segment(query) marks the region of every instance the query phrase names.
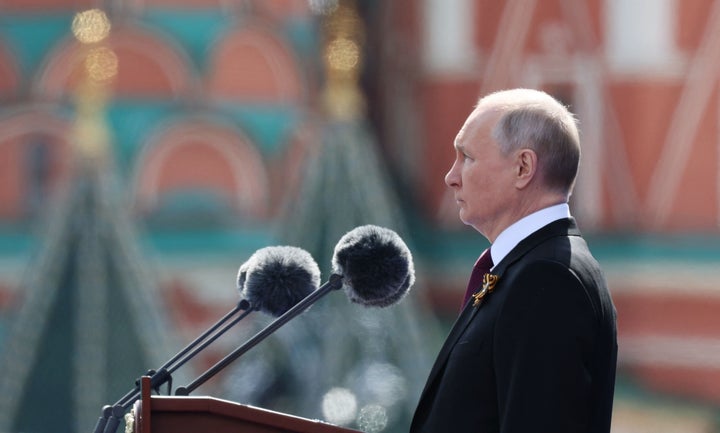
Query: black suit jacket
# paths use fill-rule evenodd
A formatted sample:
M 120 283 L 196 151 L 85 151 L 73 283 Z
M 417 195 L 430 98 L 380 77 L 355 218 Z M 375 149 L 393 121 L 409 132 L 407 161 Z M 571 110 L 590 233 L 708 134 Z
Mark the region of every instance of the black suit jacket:
M 599 266 L 592 256 L 573 219 L 563 219 L 547 225 L 525 239 L 510 252 L 492 271 L 499 279 L 494 290 L 479 307 L 473 307 L 472 298 L 455 323 L 432 369 L 421 397 L 410 429 L 410 433 L 522 433 L 608 433 L 610 429 L 617 353 L 615 309 Z

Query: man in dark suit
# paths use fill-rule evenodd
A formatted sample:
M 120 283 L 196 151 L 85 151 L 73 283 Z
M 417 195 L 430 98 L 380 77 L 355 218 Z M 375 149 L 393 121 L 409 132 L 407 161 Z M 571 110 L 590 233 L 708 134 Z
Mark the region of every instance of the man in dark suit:
M 481 99 L 454 140 L 456 158 L 444 181 L 454 190 L 461 220 L 490 240 L 491 248 L 479 258 L 468 286 L 470 296 L 438 356 L 427 381 L 410 428 L 411 433 L 546 433 L 608 433 L 610 429 L 617 353 L 615 310 L 601 270 L 580 234 L 567 203 L 575 181 L 580 157 L 579 135 L 574 117 L 563 105 L 542 91 L 515 89 L 491 94 Z

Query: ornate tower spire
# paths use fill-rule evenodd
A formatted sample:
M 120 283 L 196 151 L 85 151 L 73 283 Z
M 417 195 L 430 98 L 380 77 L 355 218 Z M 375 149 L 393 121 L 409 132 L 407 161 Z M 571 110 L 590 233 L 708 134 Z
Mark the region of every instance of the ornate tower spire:
M 15 317 L 0 360 L 0 432 L 73 432 L 91 429 L 103 405 L 116 400 L 133 386 L 135 378 L 159 363 L 170 353 L 167 334 L 154 283 L 142 265 L 141 255 L 134 241 L 134 233 L 127 207 L 121 203 L 122 193 L 115 182 L 110 147 L 110 135 L 104 120 L 104 110 L 113 79 L 117 72 L 117 59 L 111 49 L 103 43 L 111 27 L 102 11 L 92 10 L 77 14 L 73 24 L 73 31 L 79 41 L 85 45 L 84 75 L 76 89 L 76 118 L 72 141 L 75 146 L 73 176 L 63 197 L 51 211 L 41 248 L 23 285 L 25 292 L 23 304 Z
M 291 330 L 292 338 L 281 338 L 279 351 L 288 357 L 279 357 L 271 370 L 282 371 L 282 382 L 276 380 L 280 374 L 259 375 L 257 369 L 243 370 L 241 365 L 235 372 L 232 389 L 227 392 L 231 399 L 259 404 L 286 399 L 295 402 L 293 407 L 280 409 L 308 417 L 320 417 L 332 423 L 356 427 L 369 432 L 394 431 L 408 424 L 419 389 L 415 389 L 432 360 L 426 346 L 418 337 L 419 317 L 412 296 L 405 298 L 399 305 L 385 309 L 359 309 L 342 296 L 330 296 L 313 307 L 313 313 L 298 318 Z M 400 202 L 378 149 L 378 144 L 366 118 L 366 101 L 360 85 L 363 63 L 365 24 L 354 0 L 324 3 L 322 22 L 322 61 L 325 81 L 322 91 L 322 120 L 316 125 L 320 139 L 307 161 L 298 194 L 288 205 L 287 217 L 283 224 L 283 238 L 288 244 L 300 246 L 311 252 L 323 269 L 328 270 L 335 245 L 346 232 L 360 225 L 373 224 L 389 228 L 406 235 Z M 243 365 L 265 366 L 267 360 L 246 360 Z M 280 389 L 291 395 L 269 395 L 262 388 L 275 390 Z M 430 327 L 432 322 L 424 318 L 423 328 Z

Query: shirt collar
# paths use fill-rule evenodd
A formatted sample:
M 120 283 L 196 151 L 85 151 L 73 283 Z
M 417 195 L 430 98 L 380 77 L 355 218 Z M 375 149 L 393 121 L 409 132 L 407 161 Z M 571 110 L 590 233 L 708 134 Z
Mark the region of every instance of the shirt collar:
M 568 203 L 560 203 L 537 211 L 522 218 L 511 225 L 501 232 L 492 245 L 490 251 L 494 264 L 500 263 L 510 251 L 528 236 L 551 222 L 570 217 L 571 215 Z

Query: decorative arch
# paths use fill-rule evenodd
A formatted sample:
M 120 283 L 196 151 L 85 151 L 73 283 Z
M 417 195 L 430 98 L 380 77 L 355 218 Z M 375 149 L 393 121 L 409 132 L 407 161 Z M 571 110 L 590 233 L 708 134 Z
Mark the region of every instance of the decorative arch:
M 233 30 L 228 33 L 216 44 L 210 57 L 207 79 L 207 92 L 211 98 L 218 100 L 231 100 L 247 102 L 272 103 L 300 103 L 305 97 L 306 91 L 303 75 L 291 49 L 282 38 L 268 27 L 256 22 Z
M 70 178 L 72 158 L 72 147 L 69 140 L 72 124 L 46 107 L 38 108 L 34 107 L 20 110 L 0 117 L 0 193 L 0 219 L 9 220 L 18 220 L 42 208 L 45 201 L 57 193 L 61 186 Z
M 169 199 L 201 193 L 223 201 L 222 205 L 227 205 L 238 215 L 257 219 L 265 215 L 268 199 L 266 170 L 261 156 L 252 142 L 234 127 L 201 118 L 193 118 L 175 122 L 163 128 L 150 139 L 140 156 L 135 174 L 134 200 L 137 210 L 146 215 L 159 211 Z
M 122 97 L 162 98 L 175 97 L 188 97 L 193 95 L 196 88 L 196 75 L 187 56 L 180 47 L 174 45 L 156 33 L 137 25 L 122 24 L 113 26 L 111 34 L 103 44 L 114 52 L 118 60 L 118 72 L 113 83 L 113 89 L 116 95 Z M 84 76 L 84 68 L 83 63 L 87 52 L 94 46 L 85 46 L 70 36 L 50 53 L 37 84 L 39 92 L 51 98 L 61 98 L 70 94 Z

